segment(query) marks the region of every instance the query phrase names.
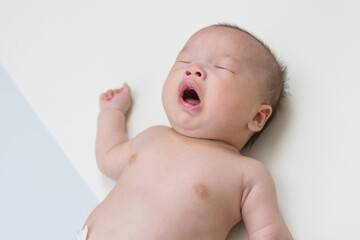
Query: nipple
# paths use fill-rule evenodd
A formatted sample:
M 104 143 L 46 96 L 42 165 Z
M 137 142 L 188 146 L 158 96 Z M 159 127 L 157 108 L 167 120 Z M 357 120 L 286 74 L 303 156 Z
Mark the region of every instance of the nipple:
M 197 195 L 201 198 L 203 199 L 208 198 L 210 194 L 209 195 L 209 191 L 205 184 L 201 182 L 198 183 L 194 185 L 194 190 Z
M 129 164 L 133 164 L 136 160 L 137 156 L 136 154 L 133 154 L 129 160 Z

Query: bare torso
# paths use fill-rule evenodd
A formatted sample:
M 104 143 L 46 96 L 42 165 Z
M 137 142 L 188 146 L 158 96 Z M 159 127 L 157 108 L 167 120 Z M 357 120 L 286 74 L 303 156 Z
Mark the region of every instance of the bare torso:
M 154 127 L 141 134 L 135 147 L 129 155 L 129 161 L 113 189 L 103 202 L 94 210 L 85 223 L 89 228 L 88 240 L 115 239 L 141 239 L 158 240 L 167 239 L 178 240 L 225 239 L 231 228 L 241 219 L 240 207 L 244 186 L 243 177 L 248 166 L 253 160 L 242 156 L 234 150 L 219 142 L 189 138 L 175 133 L 172 129 L 165 127 Z

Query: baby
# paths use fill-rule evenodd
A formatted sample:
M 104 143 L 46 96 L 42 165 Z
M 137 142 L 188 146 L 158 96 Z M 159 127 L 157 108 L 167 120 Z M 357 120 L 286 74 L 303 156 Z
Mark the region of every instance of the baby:
M 104 201 L 91 214 L 85 223 L 87 231 L 82 239 L 93 240 L 216 240 L 225 239 L 234 225 L 243 219 L 250 239 L 292 239 L 278 208 L 275 187 L 270 173 L 259 161 L 244 156 L 239 153 L 244 146 L 251 143 L 268 123 L 283 94 L 284 82 L 284 70 L 278 63 L 268 48 L 251 34 L 233 25 L 214 25 L 196 32 L 188 41 L 179 54 L 164 84 L 162 95 L 163 106 L 172 127 L 153 126 L 130 140 L 126 132 L 126 114 L 131 106 L 130 87 L 125 84 L 121 89 L 111 90 L 101 95 L 96 144 L 96 156 L 99 169 L 107 176 L 118 181 Z

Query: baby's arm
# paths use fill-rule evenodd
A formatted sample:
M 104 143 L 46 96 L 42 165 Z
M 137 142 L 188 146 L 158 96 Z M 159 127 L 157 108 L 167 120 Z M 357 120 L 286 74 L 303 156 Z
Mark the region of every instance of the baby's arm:
M 131 141 L 129 141 L 126 131 L 126 115 L 131 105 L 130 88 L 125 83 L 122 89 L 110 90 L 100 96 L 100 113 L 98 119 L 98 128 L 96 140 L 96 158 L 99 169 L 107 176 L 114 179 L 118 179 L 123 169 L 129 160 L 130 156 Z
M 259 164 L 249 183 L 248 193 L 242 205 L 242 216 L 249 236 L 249 240 L 291 240 L 293 239 L 282 217 L 278 207 L 275 186 L 272 178 L 268 170 L 260 163 Z

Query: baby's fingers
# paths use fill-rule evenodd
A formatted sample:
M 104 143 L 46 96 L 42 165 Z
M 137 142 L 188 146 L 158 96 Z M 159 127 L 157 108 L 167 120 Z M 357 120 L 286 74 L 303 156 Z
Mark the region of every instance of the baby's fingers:
M 113 99 L 112 98 L 114 95 L 114 91 L 112 90 L 108 90 L 107 94 L 107 98 L 109 99 Z
M 108 100 L 107 97 L 107 93 L 103 93 L 100 95 L 100 99 L 103 100 Z
M 108 91 L 101 94 L 100 97 L 100 108 L 101 110 L 109 108 L 118 109 L 125 113 L 126 113 L 131 106 L 132 101 L 131 98 L 131 91 L 128 85 L 124 84 L 122 88 L 109 90 Z
M 103 100 L 111 100 L 114 95 L 114 94 L 113 90 L 109 90 L 106 92 L 101 94 L 100 99 Z

